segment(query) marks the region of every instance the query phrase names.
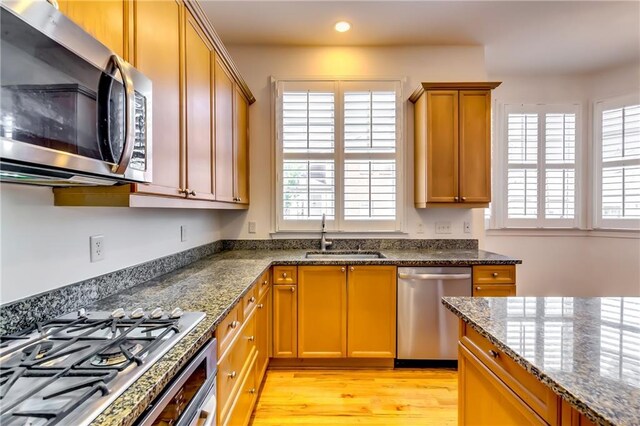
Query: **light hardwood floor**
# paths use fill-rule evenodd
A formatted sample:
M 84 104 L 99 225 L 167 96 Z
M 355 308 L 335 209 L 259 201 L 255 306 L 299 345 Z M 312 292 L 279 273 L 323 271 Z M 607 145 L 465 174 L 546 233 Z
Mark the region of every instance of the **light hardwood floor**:
M 252 426 L 275 425 L 366 425 L 402 426 L 451 425 L 457 424 L 457 371 L 441 369 L 397 369 L 386 370 L 269 370 L 257 405 L 252 417 Z

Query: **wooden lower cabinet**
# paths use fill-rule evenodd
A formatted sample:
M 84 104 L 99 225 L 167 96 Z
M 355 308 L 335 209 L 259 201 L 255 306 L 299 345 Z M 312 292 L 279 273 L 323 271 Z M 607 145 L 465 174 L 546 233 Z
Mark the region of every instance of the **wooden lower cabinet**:
M 363 358 L 396 358 L 396 266 L 372 266 L 360 265 L 349 267 L 348 274 L 348 280 L 347 353 L 348 357 Z
M 495 426 L 504 425 L 546 425 L 547 423 L 540 417 L 467 349 L 463 345 L 459 345 L 458 369 L 459 375 L 459 425 Z
M 473 297 L 503 297 L 516 296 L 516 288 L 515 284 L 500 284 L 492 285 L 485 284 L 481 285 L 473 285 Z
M 271 291 L 267 288 L 266 292 L 260 298 L 256 307 L 256 336 L 257 358 L 256 367 L 257 383 L 259 384 L 264 376 L 269 363 L 271 340 Z
M 473 297 L 503 297 L 516 296 L 516 272 L 515 265 L 476 265 L 472 267 L 473 275 Z
M 347 343 L 347 275 L 345 266 L 299 266 L 298 271 L 298 358 L 341 358 L 346 357 Z
M 257 362 L 258 354 L 254 351 L 249 362 L 249 366 L 241 384 L 238 395 L 235 398 L 227 416 L 219 422 L 219 425 L 232 426 L 246 426 L 249 422 L 256 399 L 257 399 L 259 383 L 257 379 Z
M 294 283 L 289 285 L 273 285 L 273 314 L 273 351 L 272 353 L 274 358 L 297 358 L 298 354 L 298 349 L 297 338 L 298 334 L 297 325 L 298 321 L 297 308 L 298 304 L 297 299 L 297 287 Z

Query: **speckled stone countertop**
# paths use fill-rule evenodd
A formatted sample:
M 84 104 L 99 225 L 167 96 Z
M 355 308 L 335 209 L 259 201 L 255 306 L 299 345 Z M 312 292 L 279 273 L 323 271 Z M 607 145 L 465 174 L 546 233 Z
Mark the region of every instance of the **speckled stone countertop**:
M 480 250 L 381 250 L 385 258 L 379 259 L 355 260 L 347 257 L 325 260 L 310 260 L 305 258 L 306 250 L 231 250 L 202 259 L 178 270 L 125 290 L 86 306 L 87 310 L 99 310 L 108 311 L 120 307 L 130 310 L 139 306 L 147 310 L 159 307 L 168 310 L 178 306 L 187 311 L 201 311 L 206 313 L 205 319 L 166 354 L 99 416 L 92 422 L 92 426 L 131 425 L 144 410 L 180 370 L 214 334 L 215 328 L 261 275 L 272 265 L 301 264 L 329 265 L 334 264 L 391 264 L 401 266 L 434 265 L 511 264 L 522 263 L 518 259 Z
M 640 425 L 640 297 L 582 298 L 560 297 L 528 297 L 490 298 L 446 297 L 441 301 L 450 310 L 502 350 L 506 354 L 579 411 L 598 424 L 609 425 Z

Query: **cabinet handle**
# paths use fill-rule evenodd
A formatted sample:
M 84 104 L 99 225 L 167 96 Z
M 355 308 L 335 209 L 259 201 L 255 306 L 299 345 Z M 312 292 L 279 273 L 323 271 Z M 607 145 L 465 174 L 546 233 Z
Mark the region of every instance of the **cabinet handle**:
M 499 352 L 496 351 L 491 349 L 491 350 L 488 351 L 488 353 L 491 357 L 496 358 L 499 356 Z
M 227 377 L 231 379 L 234 379 L 237 375 L 236 371 L 232 371 L 232 372 L 227 374 Z
M 456 202 L 460 201 L 459 200 L 459 199 L 456 195 L 454 198 L 455 203 Z
M 248 340 L 252 342 L 255 341 L 255 336 L 250 336 L 249 335 Z
M 295 292 L 295 287 L 292 286 L 290 289 L 290 290 L 292 293 Z
M 264 280 L 262 284 L 264 286 L 268 284 L 268 280 Z
M 236 320 L 232 321 L 229 325 L 229 327 L 233 329 L 237 328 L 238 324 L 239 326 L 239 321 L 234 321 Z
M 250 394 L 254 394 L 256 393 L 256 389 L 255 388 L 251 388 L 249 391 Z
M 475 290 L 476 289 L 478 291 L 482 290 L 481 289 L 481 287 L 480 286 L 476 286 Z
M 346 268 L 345 267 L 341 267 L 341 272 L 343 272 L 343 274 L 346 270 Z
M 287 274 L 288 273 L 284 272 L 282 273 L 282 277 L 286 279 L 287 278 Z
M 498 275 L 498 272 L 493 272 L 492 275 L 494 278 L 498 277 L 499 273 Z
M 187 194 L 188 189 L 187 191 L 187 189 L 179 188 L 178 189 L 178 193 L 183 194 Z
M 461 201 L 463 202 L 466 201 L 466 197 L 462 196 L 464 197 L 461 197 Z
M 255 298 L 253 295 L 248 301 L 250 303 L 254 303 L 256 299 Z
M 257 307 L 258 309 L 262 309 L 264 306 L 264 304 L 258 304 Z
M 352 272 L 356 269 L 352 266 L 349 268 L 350 272 Z
M 239 196 L 237 199 L 238 202 L 241 202 L 242 200 Z
M 196 192 L 193 190 L 186 190 L 188 191 L 187 194 L 187 195 L 196 196 Z

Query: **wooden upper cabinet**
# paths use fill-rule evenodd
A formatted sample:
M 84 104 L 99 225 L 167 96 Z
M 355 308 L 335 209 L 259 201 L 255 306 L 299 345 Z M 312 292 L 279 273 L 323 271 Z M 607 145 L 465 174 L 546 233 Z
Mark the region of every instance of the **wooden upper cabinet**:
M 485 83 L 423 83 L 410 99 L 414 104 L 414 136 L 415 140 L 414 159 L 415 180 L 414 185 L 414 204 L 419 208 L 430 206 L 445 205 L 453 207 L 484 207 L 491 201 L 490 159 L 491 147 L 490 127 L 491 123 L 491 91 L 501 83 Z
M 128 0 L 101 0 L 97 1 L 59 0 L 58 5 L 61 12 L 118 55 L 127 60 L 131 60 L 127 43 L 128 21 L 130 14 L 130 8 L 133 2 Z
M 153 82 L 152 124 L 153 146 L 153 183 L 149 185 L 137 184 L 137 191 L 161 195 L 183 196 L 178 192 L 182 182 L 181 171 L 181 145 L 182 139 L 180 123 L 181 119 L 180 46 L 182 23 L 182 5 L 176 1 L 153 2 L 139 1 L 135 5 L 136 14 L 135 31 L 135 66 Z
M 348 268 L 348 311 L 347 348 L 349 357 L 368 358 L 396 358 L 396 266 L 377 266 L 355 265 Z
M 298 287 L 299 291 L 298 302 L 298 358 L 339 358 L 346 357 L 347 343 L 347 275 L 345 266 L 299 266 L 298 271 Z
M 234 83 L 229 73 L 217 54 L 216 53 L 214 61 L 214 84 L 215 150 L 216 154 L 215 159 L 215 168 L 216 200 L 230 202 L 235 202 L 234 175 L 234 137 L 233 133 L 234 121 Z
M 273 319 L 273 349 L 272 353 L 274 358 L 297 358 L 297 323 L 298 319 L 297 310 L 297 287 L 294 285 L 273 285 L 273 313 L 272 311 Z
M 187 12 L 185 35 L 185 78 L 186 86 L 185 90 L 186 102 L 186 175 L 185 188 L 190 198 L 214 200 L 214 177 L 213 173 L 214 157 L 211 123 L 212 116 L 211 75 L 211 66 L 212 48 L 193 17 Z
M 234 106 L 234 185 L 235 201 L 244 204 L 249 204 L 249 129 L 248 102 L 236 84 L 234 92 L 235 93 Z

